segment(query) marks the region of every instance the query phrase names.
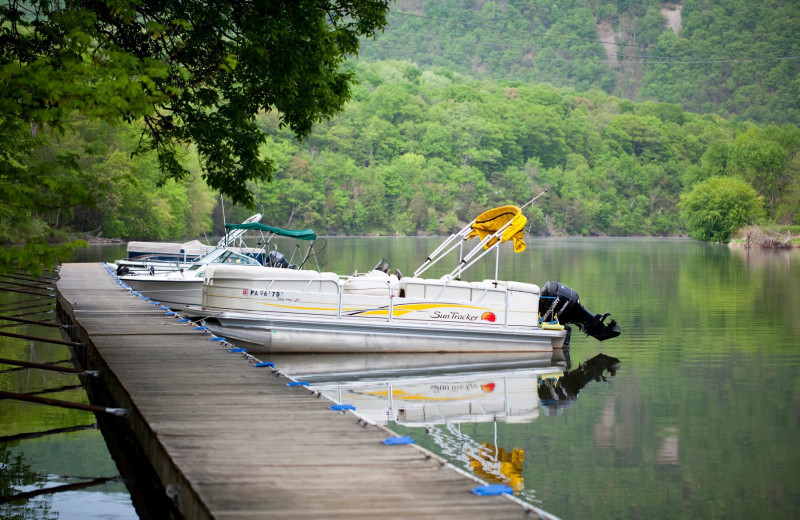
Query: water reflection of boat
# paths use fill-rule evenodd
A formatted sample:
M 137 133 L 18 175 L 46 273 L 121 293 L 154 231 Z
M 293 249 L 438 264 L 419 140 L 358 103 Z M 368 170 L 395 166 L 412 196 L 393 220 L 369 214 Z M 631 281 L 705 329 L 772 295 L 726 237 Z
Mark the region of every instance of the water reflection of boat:
M 507 484 L 516 492 L 523 490 L 524 486 L 523 472 L 524 452 L 521 448 L 513 448 L 510 452 L 498 446 L 484 442 L 477 448 L 467 452 L 470 467 L 477 476 L 491 483 Z
M 384 424 L 395 422 L 409 426 L 422 426 L 447 422 L 530 421 L 538 415 L 538 377 L 566 367 L 563 356 L 553 357 L 551 353 L 517 354 L 484 353 L 474 354 L 407 354 L 361 355 L 351 354 L 277 355 L 267 358 L 283 372 L 298 380 L 308 382 L 311 388 L 339 404 L 348 404 L 355 407 L 358 414 L 375 423 Z
M 576 369 L 547 375 L 540 377 L 538 388 L 538 394 L 542 407 L 547 415 L 555 415 L 574 405 L 581 390 L 592 381 L 607 381 L 606 373 L 610 376 L 614 376 L 619 368 L 619 359 L 601 353 L 579 365 Z
M 606 381 L 605 373 L 614 376 L 619 364 L 618 359 L 600 353 L 570 371 L 568 359 L 548 355 L 488 354 L 482 357 L 462 354 L 437 354 L 415 355 L 392 354 L 388 355 L 277 355 L 269 358 L 281 371 L 309 384 L 310 388 L 339 404 L 352 405 L 361 416 L 375 423 L 384 424 L 391 422 L 411 427 L 424 427 L 436 424 L 497 421 L 510 423 L 529 422 L 538 417 L 540 405 L 548 414 L 574 404 L 580 391 L 592 381 Z
M 509 486 L 514 495 L 530 503 L 536 503 L 535 490 L 525 488 L 523 474 L 524 450 L 519 446 L 502 447 L 498 442 L 498 430 L 502 424 L 525 424 L 537 419 L 542 408 L 547 413 L 565 402 L 574 403 L 580 390 L 593 381 L 605 381 L 607 374 L 614 376 L 620 360 L 601 354 L 570 370 L 569 354 L 556 356 L 540 353 L 532 355 L 491 353 L 476 354 L 361 355 L 353 354 L 273 355 L 268 358 L 278 368 L 338 404 L 352 406 L 356 414 L 373 423 L 419 430 L 414 441 L 429 438 L 444 458 L 461 466 L 486 482 Z M 481 441 L 464 432 L 473 430 L 464 426 L 469 423 L 482 423 L 481 432 L 494 427 L 493 442 Z
M 485 352 L 469 353 L 425 353 L 413 354 L 403 353 L 381 354 L 376 353 L 354 354 L 273 354 L 261 357 L 270 361 L 283 372 L 296 378 L 313 383 L 320 382 L 370 380 L 382 378 L 398 378 L 406 376 L 415 376 L 460 373 L 517 368 L 555 366 L 567 366 L 568 352 L 558 350 L 553 352 L 519 353 Z

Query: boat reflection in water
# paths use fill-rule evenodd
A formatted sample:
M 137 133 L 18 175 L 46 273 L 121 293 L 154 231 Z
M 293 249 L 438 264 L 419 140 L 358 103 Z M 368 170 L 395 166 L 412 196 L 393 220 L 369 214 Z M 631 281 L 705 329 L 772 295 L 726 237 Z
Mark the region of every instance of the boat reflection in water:
M 568 370 L 561 374 L 556 374 L 552 377 L 540 378 L 538 386 L 538 394 L 542 407 L 547 415 L 555 415 L 574 405 L 581 390 L 592 381 L 607 382 L 606 372 L 609 376 L 614 376 L 619 367 L 619 359 L 601 353 L 579 365 L 576 369 Z
M 592 381 L 602 381 L 616 373 L 620 361 L 602 353 L 570 370 L 569 353 L 506 354 L 480 353 L 480 355 L 452 354 L 336 355 L 274 355 L 269 358 L 281 371 L 309 384 L 309 389 L 318 392 L 339 404 L 352 405 L 358 415 L 376 424 L 425 429 L 426 436 L 432 439 L 439 454 L 469 470 L 485 482 L 509 485 L 519 498 L 534 502 L 533 491 L 525 492 L 522 474 L 525 451 L 518 447 L 497 446 L 497 423 L 529 423 L 538 417 L 542 408 L 548 416 L 574 404 L 581 389 Z M 495 436 L 493 443 L 479 442 L 462 432 L 463 423 L 493 423 Z

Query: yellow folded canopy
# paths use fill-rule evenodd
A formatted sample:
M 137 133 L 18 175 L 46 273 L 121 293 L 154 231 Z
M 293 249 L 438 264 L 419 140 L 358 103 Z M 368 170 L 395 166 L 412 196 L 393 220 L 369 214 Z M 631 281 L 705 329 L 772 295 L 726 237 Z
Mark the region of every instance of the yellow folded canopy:
M 503 242 L 513 239 L 513 247 L 515 252 L 521 252 L 525 250 L 526 246 L 523 239 L 524 229 L 527 219 L 523 214 L 519 207 L 512 205 L 507 205 L 488 210 L 477 217 L 471 227 L 472 231 L 467 235 L 466 240 L 478 236 L 482 239 L 497 232 L 511 220 L 511 223 L 503 232 L 499 240 Z M 497 236 L 485 244 L 483 248 L 487 249 L 494 245 L 498 240 Z

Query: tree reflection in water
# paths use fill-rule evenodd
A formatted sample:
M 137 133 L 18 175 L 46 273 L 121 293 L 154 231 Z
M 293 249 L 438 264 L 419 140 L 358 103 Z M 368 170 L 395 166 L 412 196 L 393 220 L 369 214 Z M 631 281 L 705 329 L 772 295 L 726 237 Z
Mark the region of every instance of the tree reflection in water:
M 46 475 L 33 471 L 30 465 L 26 463 L 22 453 L 12 454 L 6 445 L 0 444 L 0 517 L 7 519 L 21 519 L 34 518 L 38 519 L 57 518 L 57 514 L 52 513 L 50 503 L 52 497 L 44 497 L 40 500 L 32 501 L 25 499 L 11 501 L 10 499 L 25 489 L 35 488 L 47 480 Z

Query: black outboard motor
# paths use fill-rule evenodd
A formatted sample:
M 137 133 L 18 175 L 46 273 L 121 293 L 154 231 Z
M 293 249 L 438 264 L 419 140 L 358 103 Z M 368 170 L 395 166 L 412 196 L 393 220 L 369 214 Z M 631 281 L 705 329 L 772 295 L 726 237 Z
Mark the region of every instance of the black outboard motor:
M 552 320 L 556 315 L 560 323 L 565 324 L 571 323 L 576 325 L 585 333 L 601 341 L 619 336 L 621 331 L 615 320 L 611 320 L 609 324 L 604 324 L 604 320 L 611 314 L 608 310 L 602 315 L 593 315 L 580 304 L 578 294 L 572 289 L 560 283 L 553 281 L 547 281 L 542 288 L 539 303 L 539 312 L 544 321 Z
M 263 264 L 267 267 L 289 268 L 289 263 L 284 254 L 281 253 L 275 250 L 273 250 L 268 253 L 265 264 Z

